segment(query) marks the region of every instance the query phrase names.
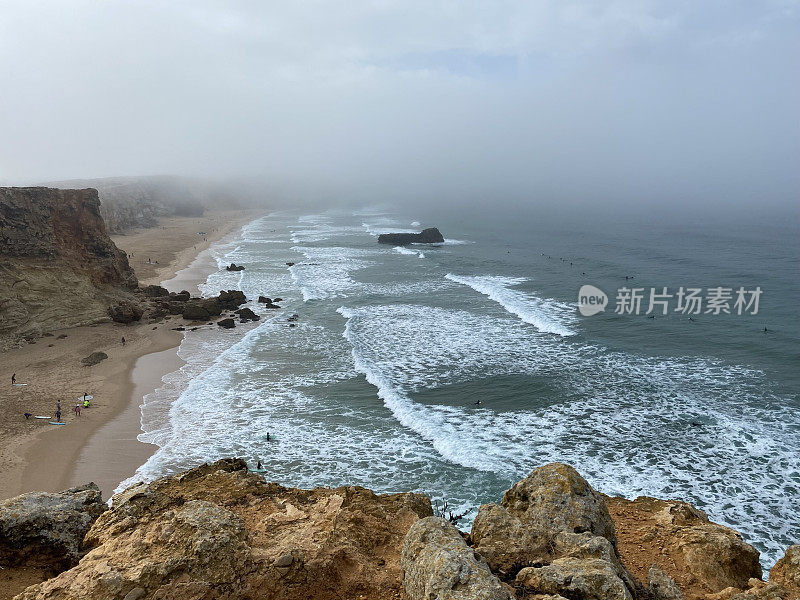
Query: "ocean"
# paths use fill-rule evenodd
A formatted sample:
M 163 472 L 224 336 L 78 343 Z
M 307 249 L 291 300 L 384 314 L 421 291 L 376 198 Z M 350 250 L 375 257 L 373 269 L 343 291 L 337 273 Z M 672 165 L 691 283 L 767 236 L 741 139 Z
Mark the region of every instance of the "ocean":
M 380 492 L 420 491 L 472 519 L 481 503 L 499 501 L 503 491 L 537 466 L 554 461 L 570 463 L 600 492 L 632 498 L 641 495 L 685 500 L 706 511 L 711 519 L 734 528 L 761 551 L 764 567 L 770 567 L 789 544 L 800 541 L 800 347 L 798 343 L 798 226 L 793 220 L 728 216 L 685 223 L 639 212 L 611 217 L 568 210 L 494 215 L 485 209 L 404 211 L 374 206 L 360 210 L 277 212 L 256 220 L 211 249 L 219 267 L 200 288 L 205 295 L 241 288 L 263 320 L 231 330 L 188 332 L 178 352 L 187 365 L 165 377 L 163 387 L 143 399 L 141 439 L 160 448 L 122 487 L 230 455 L 264 463 L 267 479 L 296 487 L 362 485 Z M 674 294 L 682 287 L 761 290 L 757 314 L 724 314 L 678 312 L 674 295 L 667 310 L 645 315 L 651 287 L 660 292 Z M 416 230 L 437 225 L 447 239 L 444 244 L 395 247 L 377 244 L 380 232 Z M 606 292 L 610 302 L 603 313 L 583 317 L 577 309 L 578 289 L 588 283 Z M 622 287 L 644 289 L 641 314 L 616 314 L 615 299 Z M 254 302 L 259 295 L 281 298 L 281 310 L 267 310 Z M 241 273 L 222 270 L 230 261 L 247 266 Z

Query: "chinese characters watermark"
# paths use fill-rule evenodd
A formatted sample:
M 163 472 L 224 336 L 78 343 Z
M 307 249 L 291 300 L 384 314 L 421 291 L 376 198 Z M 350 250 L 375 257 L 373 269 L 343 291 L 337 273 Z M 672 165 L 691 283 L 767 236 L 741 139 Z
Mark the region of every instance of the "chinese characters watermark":
M 625 286 L 616 291 L 614 313 L 621 315 L 666 315 L 672 312 L 690 316 L 703 314 L 708 315 L 732 314 L 741 315 L 745 314 L 756 315 L 759 309 L 759 302 L 762 291 L 760 287 L 750 290 L 744 288 L 714 287 L 709 288 L 681 287 L 674 291 L 666 287 L 659 288 L 629 287 Z M 609 298 L 603 291 L 593 285 L 585 285 L 580 288 L 578 305 L 579 311 L 583 316 L 590 316 L 605 311 Z

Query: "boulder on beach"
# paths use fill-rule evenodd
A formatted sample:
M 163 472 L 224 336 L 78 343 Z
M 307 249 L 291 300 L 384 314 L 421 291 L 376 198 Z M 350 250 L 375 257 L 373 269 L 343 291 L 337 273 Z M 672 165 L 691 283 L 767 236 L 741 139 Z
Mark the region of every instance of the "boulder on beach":
M 161 297 L 169 295 L 169 291 L 162 286 L 154 285 L 149 285 L 142 289 L 144 295 L 150 297 Z
M 142 308 L 139 304 L 127 300 L 125 301 L 121 301 L 113 305 L 108 308 L 108 313 L 111 319 L 115 322 L 127 324 L 140 320 L 144 312 Z
M 379 234 L 377 243 L 397 245 L 408 245 L 414 243 L 444 243 L 444 238 L 438 229 L 434 227 L 425 229 L 419 233 L 393 233 Z
M 268 297 L 261 295 L 260 295 L 257 300 L 258 303 L 263 303 L 270 304 L 272 303 L 272 299 Z
M 98 364 L 109 357 L 107 354 L 101 351 L 97 351 L 92 353 L 81 361 L 84 366 L 92 366 Z
M 187 302 L 183 309 L 182 315 L 184 319 L 198 321 L 206 321 L 210 316 L 208 310 L 198 302 Z
M 227 329 L 231 329 L 235 327 L 235 323 L 234 319 L 230 318 L 225 318 L 217 322 L 217 325 L 223 328 Z
M 242 322 L 253 321 L 260 321 L 260 316 L 255 313 L 248 307 L 245 307 L 234 311 L 240 318 Z

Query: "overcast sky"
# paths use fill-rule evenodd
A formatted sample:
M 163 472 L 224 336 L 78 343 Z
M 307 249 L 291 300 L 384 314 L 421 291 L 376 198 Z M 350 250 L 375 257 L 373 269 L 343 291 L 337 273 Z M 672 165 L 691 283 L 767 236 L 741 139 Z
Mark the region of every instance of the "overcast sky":
M 13 183 L 71 178 L 166 173 L 227 177 L 260 177 L 279 188 L 301 194 L 398 198 L 550 198 L 562 201 L 674 201 L 796 203 L 800 194 L 800 2 L 787 0 L 457 1 L 165 1 L 0 1 L 0 182 Z

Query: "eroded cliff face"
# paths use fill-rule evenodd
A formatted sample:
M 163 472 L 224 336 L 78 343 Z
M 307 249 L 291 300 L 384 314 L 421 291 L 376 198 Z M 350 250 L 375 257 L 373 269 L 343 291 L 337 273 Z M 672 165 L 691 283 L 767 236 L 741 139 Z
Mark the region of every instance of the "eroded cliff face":
M 66 327 L 92 323 L 107 319 L 109 304 L 127 296 L 139 286 L 124 252 L 118 249 L 108 236 L 100 211 L 98 193 L 95 189 L 67 190 L 40 187 L 20 188 L 0 188 L 0 349 L 6 348 L 21 338 L 33 338 L 46 332 Z

